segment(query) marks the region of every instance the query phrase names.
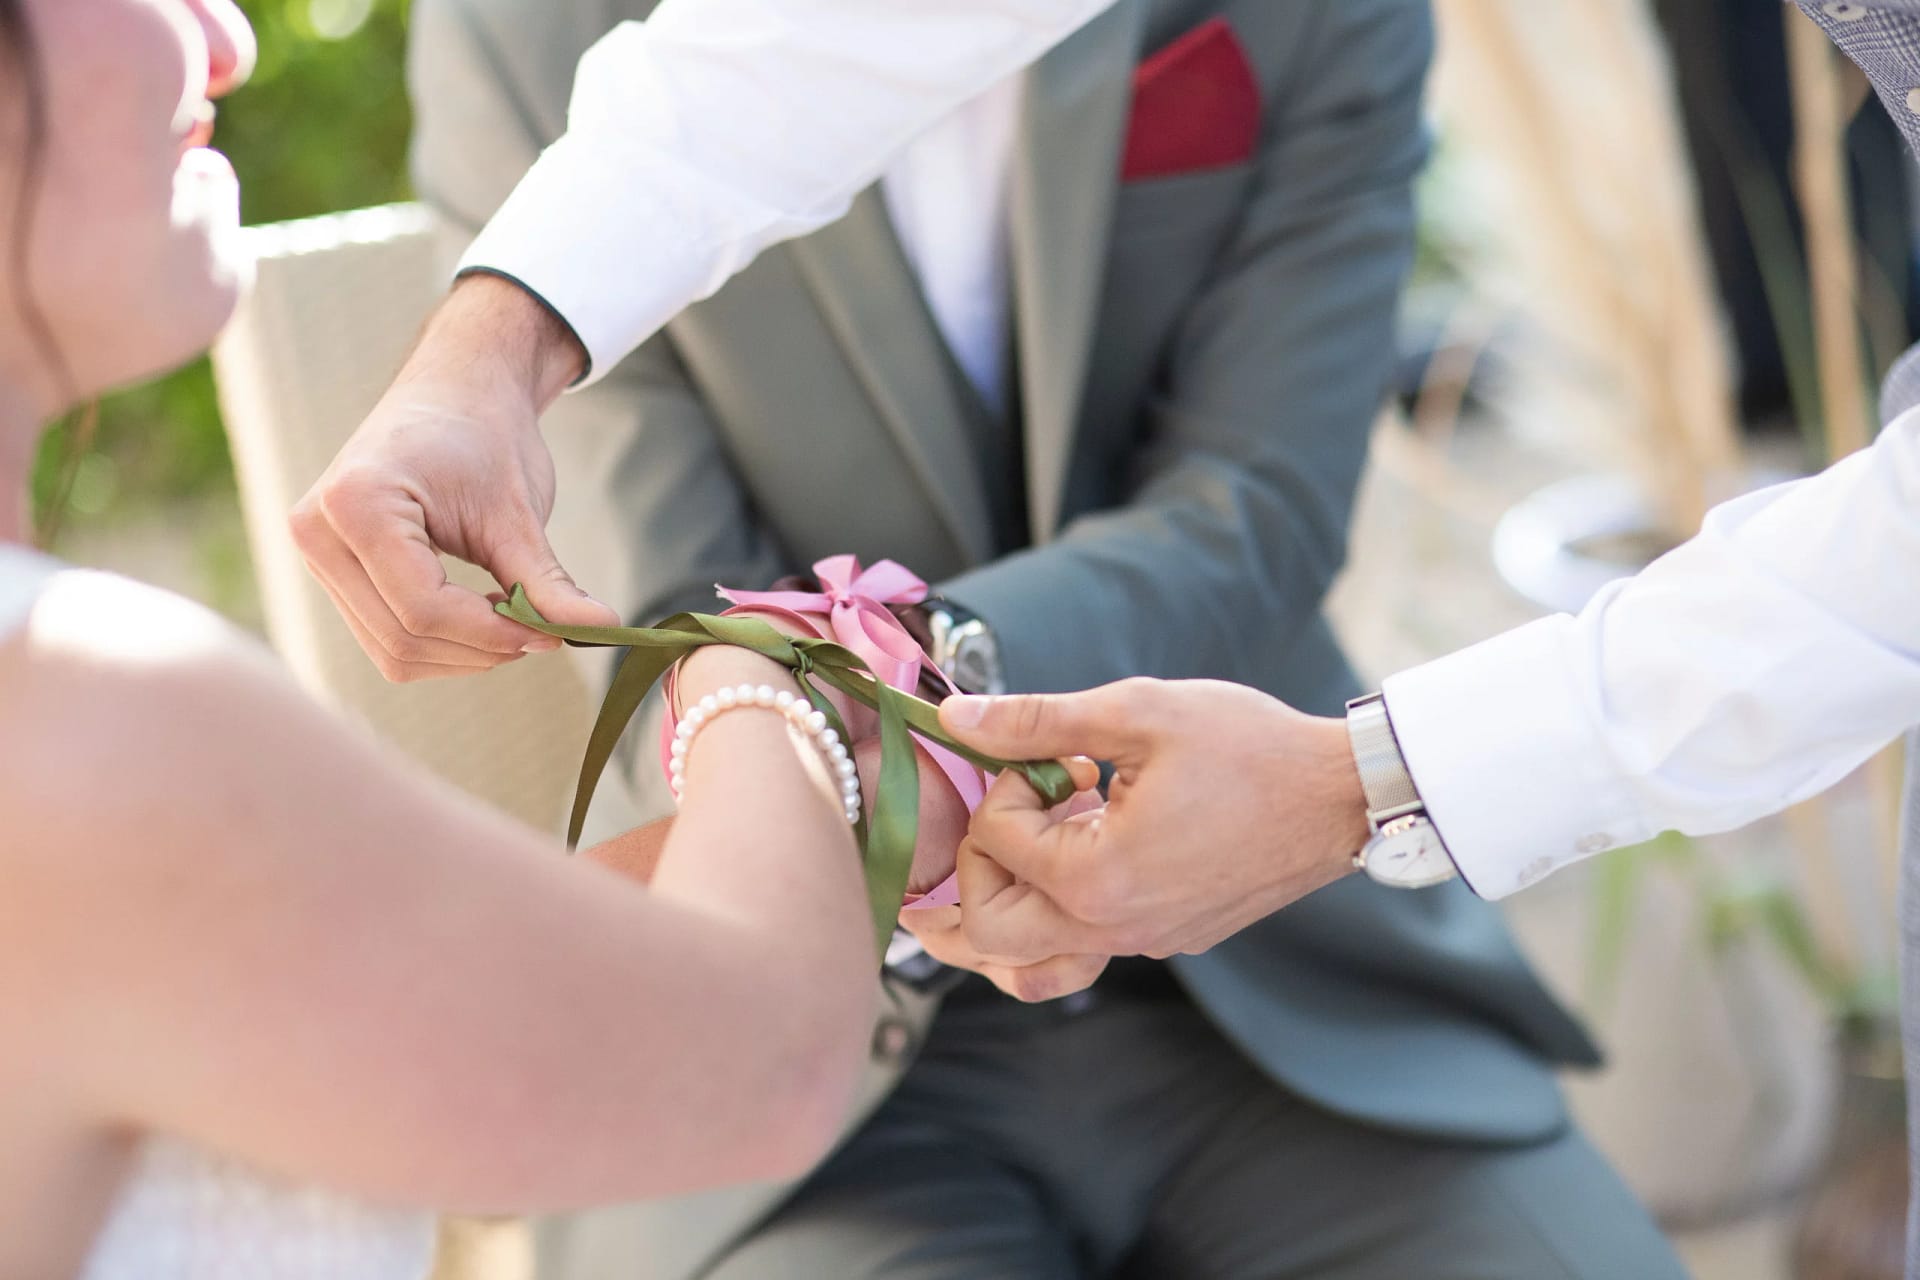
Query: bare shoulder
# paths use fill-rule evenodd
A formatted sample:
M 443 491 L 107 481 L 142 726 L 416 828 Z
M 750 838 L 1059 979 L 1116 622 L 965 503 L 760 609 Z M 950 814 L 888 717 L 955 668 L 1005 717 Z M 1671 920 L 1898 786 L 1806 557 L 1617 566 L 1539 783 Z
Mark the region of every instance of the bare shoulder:
M 50 578 L 23 625 L 0 643 L 0 796 L 17 819 L 48 821 L 150 803 L 156 790 L 176 787 L 202 765 L 211 764 L 249 708 L 296 695 L 265 648 L 215 614 L 183 598 L 115 575 L 72 569 Z M 69 821 L 61 829 L 77 833 L 86 825 Z

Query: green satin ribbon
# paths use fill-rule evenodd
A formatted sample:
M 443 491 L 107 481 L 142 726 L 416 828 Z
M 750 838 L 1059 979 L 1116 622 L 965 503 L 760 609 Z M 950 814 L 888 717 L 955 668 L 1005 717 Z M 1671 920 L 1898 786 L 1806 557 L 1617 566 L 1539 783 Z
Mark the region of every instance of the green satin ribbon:
M 837 643 L 822 639 L 788 637 L 759 619 L 681 613 L 651 628 L 572 626 L 547 622 L 533 607 L 518 584 L 508 600 L 495 606 L 499 613 L 530 628 L 580 647 L 627 647 L 588 740 L 568 829 L 568 847 L 576 846 L 592 796 L 618 742 L 646 696 L 674 665 L 698 648 L 719 643 L 748 649 L 792 670 L 804 695 L 851 747 L 844 723 L 818 684 L 829 686 L 879 713 L 882 760 L 876 791 L 856 827 L 879 955 L 884 956 L 909 878 L 918 829 L 919 775 L 909 731 L 991 773 L 1014 770 L 1050 805 L 1063 803 L 1075 792 L 1071 777 L 1059 762 L 1008 762 L 973 751 L 945 734 L 933 705 L 879 681 L 861 658 Z

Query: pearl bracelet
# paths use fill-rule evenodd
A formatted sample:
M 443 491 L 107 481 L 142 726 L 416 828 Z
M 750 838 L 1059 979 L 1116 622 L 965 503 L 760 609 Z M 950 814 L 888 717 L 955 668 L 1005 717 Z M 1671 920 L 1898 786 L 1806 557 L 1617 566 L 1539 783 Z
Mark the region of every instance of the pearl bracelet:
M 669 780 L 676 803 L 682 798 L 688 761 L 694 739 L 712 721 L 732 711 L 743 709 L 766 709 L 778 711 L 817 748 L 838 785 L 845 818 L 851 825 L 860 822 L 862 799 L 856 766 L 839 734 L 828 724 L 826 716 L 813 708 L 805 698 L 787 690 L 775 690 L 772 686 L 744 684 L 720 689 L 688 707 L 678 724 L 670 747 Z

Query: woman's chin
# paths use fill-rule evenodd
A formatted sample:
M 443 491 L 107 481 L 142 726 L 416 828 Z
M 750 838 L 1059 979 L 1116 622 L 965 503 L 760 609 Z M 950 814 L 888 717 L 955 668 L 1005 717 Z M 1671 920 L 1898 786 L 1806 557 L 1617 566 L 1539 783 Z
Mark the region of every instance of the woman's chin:
M 209 286 L 226 298 L 222 325 L 252 280 L 253 264 L 240 231 L 240 185 L 230 162 L 222 153 L 208 148 L 192 148 L 185 152 L 175 173 L 171 219 L 177 236 L 189 237 L 203 246 Z
M 162 322 L 142 326 L 138 331 L 124 334 L 124 344 L 103 344 L 95 359 L 75 368 L 82 400 L 145 383 L 171 373 L 203 357 L 232 318 L 251 278 L 246 269 L 226 269 L 211 259 L 202 259 L 201 269 L 167 289 L 163 300 L 145 314 Z
M 203 356 L 232 317 L 253 279 L 253 263 L 239 227 L 239 186 L 232 167 L 222 154 L 203 147 L 185 151 L 175 172 L 170 223 L 164 240 L 154 244 L 146 285 L 153 293 L 147 305 L 135 307 L 116 335 L 123 341 L 98 344 L 95 385 L 83 388 L 90 394 L 147 381 Z

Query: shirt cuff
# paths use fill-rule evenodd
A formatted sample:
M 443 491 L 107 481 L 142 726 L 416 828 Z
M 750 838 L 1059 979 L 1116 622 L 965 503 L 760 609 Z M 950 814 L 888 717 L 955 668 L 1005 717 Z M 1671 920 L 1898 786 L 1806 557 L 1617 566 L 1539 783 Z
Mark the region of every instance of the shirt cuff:
M 1484 898 L 1499 899 L 1526 887 L 1565 865 L 1612 848 L 1639 843 L 1653 835 L 1635 815 L 1620 780 L 1606 770 L 1611 757 L 1597 734 L 1575 677 L 1574 647 L 1580 642 L 1573 618 L 1560 616 L 1543 619 L 1386 680 L 1383 692 L 1392 727 L 1429 817 L 1470 888 Z

